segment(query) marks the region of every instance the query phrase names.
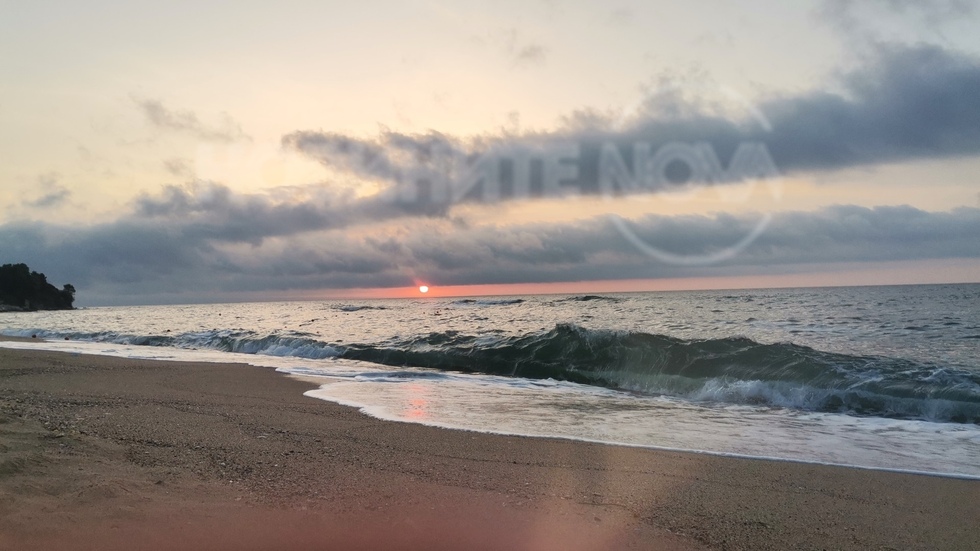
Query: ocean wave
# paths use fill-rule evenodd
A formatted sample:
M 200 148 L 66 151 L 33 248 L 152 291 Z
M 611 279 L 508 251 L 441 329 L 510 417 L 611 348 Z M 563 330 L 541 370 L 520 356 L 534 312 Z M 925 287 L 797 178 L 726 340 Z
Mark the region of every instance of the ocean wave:
M 246 330 L 223 330 L 192 332 L 170 335 L 138 335 L 110 332 L 82 333 L 78 332 L 57 332 L 37 330 L 23 330 L 10 333 L 11 336 L 33 337 L 51 340 L 59 340 L 63 339 L 140 346 L 167 347 L 187 349 L 206 349 L 245 354 L 253 354 L 284 357 L 297 357 L 309 359 L 324 359 L 340 356 L 340 350 L 328 343 L 316 339 L 314 334 L 294 331 L 264 335 Z
M 336 305 L 332 306 L 333 309 L 345 312 L 355 312 L 363 310 L 384 310 L 389 309 L 383 306 L 361 305 L 349 305 L 346 304 L 342 305 Z
M 325 342 L 312 333 L 286 331 L 263 335 L 249 330 L 219 330 L 160 335 L 130 335 L 107 332 L 93 333 L 55 333 L 28 329 L 8 334 L 19 336 L 90 341 L 132 345 L 218 350 L 227 352 L 313 359 L 342 358 L 392 366 L 508 376 L 539 380 L 553 379 L 651 395 L 669 395 L 697 401 L 755 405 L 883 417 L 980 424 L 980 374 L 963 369 L 896 358 L 829 353 L 790 343 L 763 344 L 744 337 L 690 340 L 640 332 L 591 329 L 561 323 L 550 330 L 517 335 L 494 331 L 473 335 L 452 330 L 374 343 L 340 344 Z
M 520 304 L 525 302 L 525 300 L 520 298 L 498 299 L 468 299 L 459 299 L 452 302 L 452 304 L 457 305 L 493 306 L 507 305 Z
M 556 300 L 553 302 L 590 302 L 594 301 L 609 302 L 622 302 L 624 299 L 616 297 L 612 297 L 599 295 L 581 295 L 577 296 L 568 297 Z
M 742 337 L 702 340 L 688 340 L 638 332 L 587 329 L 562 323 L 549 331 L 518 336 L 468 335 L 452 331 L 435 333 L 392 342 L 343 346 L 340 357 L 394 366 L 406 366 L 541 379 L 555 379 L 647 394 L 678 396 L 692 400 L 780 407 L 814 411 L 980 424 L 980 374 L 902 359 L 830 353 L 788 343 L 764 344 Z

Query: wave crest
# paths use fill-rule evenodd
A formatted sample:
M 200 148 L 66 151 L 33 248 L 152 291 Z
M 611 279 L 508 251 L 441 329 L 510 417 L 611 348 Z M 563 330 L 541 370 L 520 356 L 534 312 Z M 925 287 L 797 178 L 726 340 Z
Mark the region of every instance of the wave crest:
M 341 357 L 395 366 L 407 366 L 542 379 L 550 378 L 648 394 L 668 395 L 703 401 L 763 405 L 826 412 L 845 412 L 866 415 L 972 423 L 980 423 L 980 376 L 970 372 L 898 359 L 830 353 L 788 343 L 764 344 L 742 337 L 702 340 L 688 340 L 638 332 L 587 329 L 562 323 L 550 331 L 518 336 L 466 335 L 451 331 L 436 333 L 378 345 L 351 345 L 344 348 Z

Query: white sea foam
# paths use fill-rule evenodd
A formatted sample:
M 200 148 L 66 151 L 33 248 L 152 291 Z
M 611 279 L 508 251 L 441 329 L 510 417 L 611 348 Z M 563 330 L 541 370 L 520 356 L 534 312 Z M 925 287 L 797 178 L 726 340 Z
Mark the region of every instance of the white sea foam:
M 793 411 L 785 409 L 693 402 L 665 396 L 643 396 L 568 382 L 442 372 L 423 369 L 395 369 L 359 361 L 306 359 L 223 352 L 72 341 L 48 341 L 30 342 L 0 341 L 1 347 L 177 361 L 243 363 L 274 368 L 286 374 L 323 378 L 323 385 L 305 395 L 358 408 L 365 413 L 380 419 L 499 434 L 560 438 L 659 449 L 839 465 L 980 479 L 980 426 Z
M 518 379 L 455 374 L 441 377 L 364 377 L 354 381 L 333 381 L 305 395 L 360 408 L 365 413 L 381 419 L 500 434 L 561 438 L 660 449 L 826 464 L 980 479 L 980 426 L 819 413 L 801 413 L 792 410 L 689 402 L 669 397 L 645 397 L 569 383 L 536 381 L 534 385 Z

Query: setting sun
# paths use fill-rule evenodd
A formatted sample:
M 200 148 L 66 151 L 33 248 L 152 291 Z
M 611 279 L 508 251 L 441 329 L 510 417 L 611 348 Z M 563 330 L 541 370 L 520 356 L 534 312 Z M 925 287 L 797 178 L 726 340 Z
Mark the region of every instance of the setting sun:
M 421 285 L 420 287 L 419 285 L 419 291 L 424 294 L 425 292 L 426 294 L 429 290 L 429 287 L 425 285 Z

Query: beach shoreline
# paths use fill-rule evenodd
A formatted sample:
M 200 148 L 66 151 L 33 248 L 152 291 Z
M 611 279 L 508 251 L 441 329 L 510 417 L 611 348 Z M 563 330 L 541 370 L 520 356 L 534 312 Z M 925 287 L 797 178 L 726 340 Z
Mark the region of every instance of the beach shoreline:
M 652 450 L 566 440 L 495 435 L 378 420 L 347 407 L 302 395 L 316 384 L 255 366 L 142 360 L 0 348 L 0 548 L 123 549 L 137 539 L 147 549 L 207 547 L 217 549 L 403 548 L 750 549 L 825 548 L 852 549 L 967 549 L 980 547 L 980 482 L 849 468 Z

